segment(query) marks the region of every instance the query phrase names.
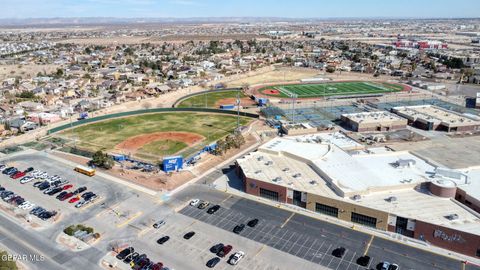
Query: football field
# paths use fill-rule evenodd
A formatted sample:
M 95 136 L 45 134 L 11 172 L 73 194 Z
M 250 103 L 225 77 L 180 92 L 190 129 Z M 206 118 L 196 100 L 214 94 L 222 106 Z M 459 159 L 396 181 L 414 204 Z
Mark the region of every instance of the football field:
M 378 94 L 401 91 L 403 90 L 403 86 L 394 84 L 379 82 L 330 82 L 332 83 L 309 84 L 301 84 L 279 85 L 270 86 L 260 89 L 260 92 L 266 95 L 272 96 L 287 97 L 309 98 L 329 96 L 344 96 L 359 95 Z

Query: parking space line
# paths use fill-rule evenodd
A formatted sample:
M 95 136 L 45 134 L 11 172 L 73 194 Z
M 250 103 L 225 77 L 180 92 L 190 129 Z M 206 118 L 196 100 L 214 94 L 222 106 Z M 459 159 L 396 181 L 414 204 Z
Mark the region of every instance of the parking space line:
M 228 200 L 233 197 L 233 195 L 229 195 L 229 196 L 220 202 L 219 204 L 223 204 L 224 203 Z
M 368 243 L 367 244 L 364 254 L 363 254 L 364 256 L 367 255 L 368 252 L 370 248 L 371 244 L 372 243 L 374 239 L 374 235 L 371 235 L 371 237 Z
M 295 214 L 295 212 L 292 212 L 291 214 L 280 227 L 281 228 L 283 228 L 290 220 Z
M 124 226 L 140 216 L 141 215 L 144 213 L 141 211 L 140 211 L 138 212 L 134 215 L 129 218 L 125 221 L 119 224 L 117 224 L 117 228 L 123 227 Z
M 326 253 L 322 253 L 323 255 L 322 260 L 318 263 L 321 264 L 321 263 L 326 256 L 327 258 L 328 251 L 332 245 L 331 243 L 330 245 L 327 249 L 327 252 Z
M 310 251 L 314 245 L 315 245 L 318 240 L 316 239 L 314 239 L 313 243 L 311 245 L 308 249 L 307 252 L 305 252 L 304 256 L 300 257 L 303 259 L 310 253 Z

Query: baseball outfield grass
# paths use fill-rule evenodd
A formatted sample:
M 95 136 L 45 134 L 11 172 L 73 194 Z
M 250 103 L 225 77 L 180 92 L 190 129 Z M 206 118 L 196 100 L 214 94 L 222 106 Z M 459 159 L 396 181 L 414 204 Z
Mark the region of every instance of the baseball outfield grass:
M 261 88 L 259 91 L 265 95 L 281 97 L 291 97 L 293 93 L 299 98 L 309 98 L 329 96 L 346 96 L 353 95 L 376 94 L 401 91 L 403 90 L 403 86 L 395 84 L 380 82 L 333 82 L 329 83 L 307 84 L 274 85 Z
M 211 93 L 200 94 L 190 97 L 180 102 L 177 107 L 182 108 L 190 107 L 193 108 L 218 108 L 217 104 L 220 100 L 232 98 L 236 99 L 239 91 L 233 90 L 232 91 L 210 92 Z M 247 97 L 241 91 L 240 93 L 240 98 Z
M 122 150 L 117 148 L 120 143 L 125 142 L 128 138 L 131 142 L 133 136 L 133 143 L 140 136 L 162 132 L 175 132 L 190 133 L 196 136 L 200 135 L 205 138 L 194 145 L 190 145 L 185 142 L 182 142 L 182 138 L 173 138 L 139 142 L 133 155 L 144 159 L 153 160 L 157 160 L 166 155 L 179 154 L 186 156 L 219 139 L 230 133 L 236 128 L 237 120 L 235 116 L 216 114 L 183 112 L 179 113 L 163 113 L 147 114 L 107 120 L 81 126 L 61 132 L 59 135 L 67 139 L 76 140 L 76 144 L 79 148 L 90 151 L 96 151 L 100 149 L 104 149 L 108 151 L 114 150 Z M 240 116 L 240 124 L 245 125 L 249 123 L 251 119 Z

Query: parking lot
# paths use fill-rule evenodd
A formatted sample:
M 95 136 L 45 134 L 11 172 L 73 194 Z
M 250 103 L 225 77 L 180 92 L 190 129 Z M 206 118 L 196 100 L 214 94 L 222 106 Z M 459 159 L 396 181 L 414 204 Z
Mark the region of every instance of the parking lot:
M 222 198 L 208 197 L 212 204 L 219 204 L 223 207 L 211 216 L 204 210 L 188 206 L 179 211 L 179 213 L 224 230 L 231 232 L 236 225 L 247 222 L 253 218 L 260 218 L 260 223 L 253 229 L 247 226 L 239 235 L 246 238 L 292 255 L 313 263 L 333 269 L 365 269 L 365 267 L 359 266 L 356 262 L 359 257 L 366 254 L 372 258 L 367 269 L 378 269 L 380 263 L 384 261 L 398 264 L 401 269 L 463 269 L 462 262 L 380 238 L 371 236 L 363 233 L 297 214 L 244 199 L 233 197 Z M 341 259 L 332 256 L 332 251 L 339 247 L 343 247 L 347 250 Z M 480 269 L 468 265 L 466 269 Z
M 22 179 L 13 179 L 3 173 L 0 177 L 2 186 L 8 190 L 12 191 L 16 194 L 22 196 L 25 200 L 35 204 L 35 206 L 40 206 L 46 209 L 58 212 L 58 218 L 62 218 L 78 211 L 85 211 L 85 209 L 101 201 L 108 192 L 108 187 L 94 182 L 87 176 L 78 173 L 69 168 L 68 169 L 63 166 L 56 166 L 56 164 L 44 159 L 38 159 L 33 162 L 30 158 L 28 161 L 19 157 L 0 161 L 8 166 L 12 166 L 17 168 L 21 171 L 31 167 L 35 169 L 44 172 L 50 176 L 58 175 L 61 179 L 69 181 L 60 187 L 64 187 L 67 185 L 73 185 L 64 193 L 69 193 L 74 191 L 80 187 L 85 187 L 88 189 L 83 192 L 94 192 L 99 197 L 90 204 L 86 205 L 81 208 L 75 208 L 75 203 L 69 203 L 69 199 L 76 197 L 77 195 L 63 201 L 58 200 L 56 197 L 60 192 L 52 196 L 43 193 L 45 191 L 33 186 L 35 182 L 42 182 L 45 180 L 39 178 L 23 184 L 19 181 Z M 78 193 L 79 201 L 83 200 L 82 199 Z M 26 174 L 31 176 L 33 171 Z M 30 211 L 24 211 L 27 213 Z

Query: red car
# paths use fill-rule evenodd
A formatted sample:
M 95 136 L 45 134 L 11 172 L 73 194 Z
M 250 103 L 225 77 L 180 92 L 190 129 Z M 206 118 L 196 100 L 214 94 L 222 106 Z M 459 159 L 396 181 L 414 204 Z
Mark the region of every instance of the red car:
M 231 245 L 225 245 L 222 250 L 221 250 L 217 253 L 217 257 L 218 256 L 222 258 L 226 256 L 233 248 Z
M 74 193 L 70 192 L 68 193 L 64 196 L 61 198 L 60 197 L 60 201 L 63 201 L 68 199 L 72 197 L 74 195 L 72 194 Z
M 163 266 L 164 265 L 160 262 L 157 263 L 152 266 L 152 270 L 161 270 Z
M 65 190 L 69 189 L 73 187 L 74 186 L 70 184 L 68 185 L 63 186 L 63 190 Z
M 16 173 L 11 176 L 12 179 L 17 179 L 22 177 L 26 175 L 26 174 L 27 173 L 23 172 L 20 171 Z
M 74 197 L 70 199 L 69 202 L 70 203 L 74 203 L 80 200 L 80 198 L 78 197 Z

